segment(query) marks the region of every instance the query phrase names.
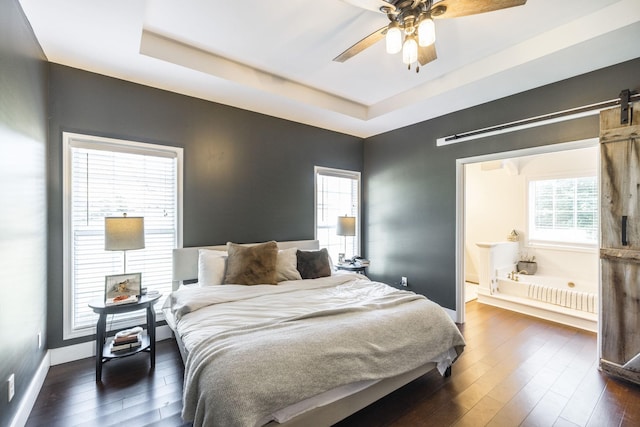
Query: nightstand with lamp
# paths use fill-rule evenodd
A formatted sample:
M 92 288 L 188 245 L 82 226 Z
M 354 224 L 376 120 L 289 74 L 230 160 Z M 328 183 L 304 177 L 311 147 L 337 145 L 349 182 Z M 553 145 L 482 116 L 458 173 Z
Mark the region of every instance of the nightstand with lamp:
M 155 368 L 155 311 L 153 306 L 160 298 L 161 294 L 141 296 L 140 281 L 140 273 L 131 274 L 127 275 L 126 250 L 145 249 L 144 232 L 144 217 L 128 217 L 125 213 L 122 217 L 105 217 L 105 250 L 110 251 L 122 250 L 124 254 L 124 273 L 122 277 L 134 276 L 138 278 L 134 290 L 129 289 L 124 293 L 136 293 L 134 301 L 123 304 L 114 303 L 107 298 L 109 293 L 108 285 L 114 276 L 106 276 L 105 281 L 105 295 L 103 299 L 90 303 L 89 307 L 100 316 L 96 326 L 96 382 L 101 381 L 102 365 L 110 360 L 129 356 L 143 351 L 150 353 L 151 370 Z M 130 351 L 114 352 L 106 338 L 106 323 L 107 315 L 135 311 L 137 310 L 146 310 L 146 316 L 147 336 L 142 337 L 142 341 L 138 347 L 132 347 Z
M 347 237 L 351 237 L 356 235 L 356 218 L 352 216 L 344 216 L 339 216 L 337 222 L 337 228 L 336 235 L 344 237 L 345 252 L 342 254 L 336 267 L 339 270 L 343 270 L 365 274 L 368 261 L 359 262 L 357 259 L 363 259 L 355 255 L 351 262 L 347 262 L 346 256 L 347 244 Z

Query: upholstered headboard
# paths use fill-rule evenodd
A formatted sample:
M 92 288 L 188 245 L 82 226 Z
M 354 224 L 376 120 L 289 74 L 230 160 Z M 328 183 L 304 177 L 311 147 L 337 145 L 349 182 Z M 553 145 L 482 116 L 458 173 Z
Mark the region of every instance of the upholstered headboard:
M 226 251 L 227 245 L 217 245 L 215 246 L 207 246 L 180 248 L 173 249 L 172 264 L 172 270 L 173 290 L 177 289 L 181 281 L 192 280 L 196 280 L 198 275 L 198 249 L 209 249 Z M 311 250 L 315 249 L 319 249 L 319 240 L 302 240 L 300 241 L 293 241 L 277 242 L 279 249 L 295 248 Z M 250 243 L 245 246 L 252 246 L 260 243 Z

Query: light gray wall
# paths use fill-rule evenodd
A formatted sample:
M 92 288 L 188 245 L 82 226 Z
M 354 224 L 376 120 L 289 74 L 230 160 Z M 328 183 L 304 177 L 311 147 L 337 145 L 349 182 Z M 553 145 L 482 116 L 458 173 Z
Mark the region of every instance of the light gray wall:
M 88 340 L 92 337 L 63 341 L 62 282 L 62 132 L 66 131 L 184 147 L 184 246 L 223 244 L 230 240 L 237 242 L 256 242 L 270 240 L 314 239 L 314 165 L 362 171 L 362 140 L 357 138 L 115 79 L 51 63 L 50 84 L 51 105 L 49 166 L 50 210 L 49 302 L 48 327 L 51 348 Z
M 45 354 L 46 312 L 47 287 L 46 282 L 46 145 L 47 63 L 17 0 L 0 0 L 0 199 L 2 203 L 0 214 L 0 424 L 5 427 L 13 419 L 30 382 Z M 15 397 L 8 403 L 6 382 L 11 373 L 15 374 Z M 43 332 L 42 348 L 38 349 L 37 332 Z
M 616 98 L 623 89 L 640 90 L 640 58 L 628 62 L 464 110 L 367 139 L 364 146 L 364 171 L 363 186 L 366 199 L 364 214 L 364 248 L 372 263 L 367 273 L 374 279 L 394 284 L 400 283 L 400 276 L 407 276 L 412 289 L 451 309 L 455 309 L 456 159 L 537 146 L 597 137 L 599 129 L 597 116 L 436 148 L 436 138 Z

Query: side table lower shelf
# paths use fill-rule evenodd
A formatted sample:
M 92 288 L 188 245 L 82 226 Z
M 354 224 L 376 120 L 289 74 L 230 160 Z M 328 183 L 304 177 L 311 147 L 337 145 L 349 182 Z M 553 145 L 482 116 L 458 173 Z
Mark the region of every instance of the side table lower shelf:
M 156 316 L 155 318 L 154 304 L 160 299 L 161 294 L 157 294 L 151 295 L 143 295 L 137 302 L 118 305 L 107 305 L 102 301 L 94 301 L 88 305 L 96 313 L 100 315 L 96 327 L 96 382 L 100 382 L 102 377 L 102 365 L 108 361 L 126 357 L 143 352 L 149 353 L 150 357 L 150 368 L 152 371 L 155 367 Z M 127 351 L 112 353 L 110 345 L 113 338 L 107 339 L 106 319 L 108 314 L 117 314 L 135 311 L 146 310 L 146 333 L 142 337 L 142 343 L 140 347 Z
M 106 340 L 106 342 L 103 347 L 102 358 L 103 358 L 102 362 L 103 364 L 110 360 L 122 358 L 136 354 L 145 351 L 149 353 L 151 349 L 149 336 L 146 334 L 142 335 L 141 345 L 130 350 L 124 351 L 112 352 L 111 349 L 112 338 Z

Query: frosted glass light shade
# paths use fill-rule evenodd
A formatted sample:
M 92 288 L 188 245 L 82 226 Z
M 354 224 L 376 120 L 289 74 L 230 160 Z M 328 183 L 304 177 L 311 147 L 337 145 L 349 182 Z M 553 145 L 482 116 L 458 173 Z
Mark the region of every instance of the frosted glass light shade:
M 337 230 L 336 234 L 340 236 L 355 236 L 355 226 L 356 218 L 347 216 L 338 216 Z
M 145 249 L 144 230 L 144 217 L 124 217 L 105 217 L 105 250 L 111 250 L 115 251 L 120 250 Z
M 418 42 L 420 46 L 426 46 L 430 45 L 434 43 L 436 39 L 435 30 L 435 26 L 433 20 L 429 18 L 424 18 L 420 23 L 418 27 Z
M 414 37 L 406 37 L 403 47 L 403 63 L 408 65 L 413 63 L 417 61 L 418 53 L 418 45 Z
M 387 53 L 392 54 L 398 53 L 402 48 L 402 34 L 400 29 L 397 25 L 390 25 L 385 38 L 386 40 L 386 49 Z

